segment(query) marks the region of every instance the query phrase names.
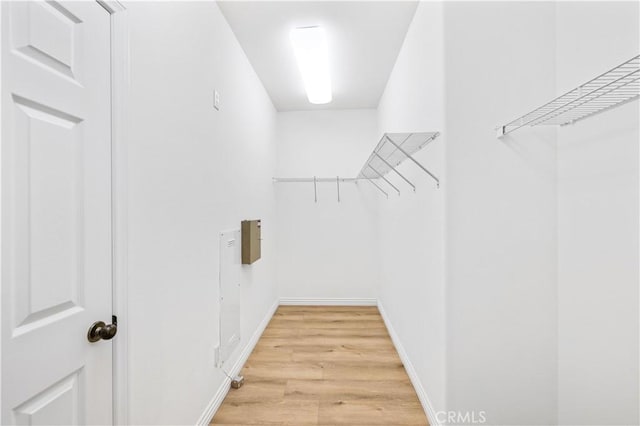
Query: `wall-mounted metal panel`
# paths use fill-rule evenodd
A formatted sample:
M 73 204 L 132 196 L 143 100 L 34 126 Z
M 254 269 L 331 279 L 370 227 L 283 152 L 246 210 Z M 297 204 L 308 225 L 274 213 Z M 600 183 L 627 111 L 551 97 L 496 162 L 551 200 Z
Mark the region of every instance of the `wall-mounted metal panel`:
M 246 220 L 241 222 L 242 240 L 242 264 L 251 264 L 260 259 L 261 257 L 261 220 Z

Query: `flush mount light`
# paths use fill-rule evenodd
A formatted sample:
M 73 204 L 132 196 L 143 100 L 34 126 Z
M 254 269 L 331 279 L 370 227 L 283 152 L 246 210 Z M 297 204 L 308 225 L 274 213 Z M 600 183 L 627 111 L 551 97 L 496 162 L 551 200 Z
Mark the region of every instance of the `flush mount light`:
M 304 27 L 292 29 L 290 36 L 307 95 L 310 102 L 314 104 L 325 104 L 331 102 L 332 98 L 329 70 L 327 41 L 323 29 L 319 27 Z

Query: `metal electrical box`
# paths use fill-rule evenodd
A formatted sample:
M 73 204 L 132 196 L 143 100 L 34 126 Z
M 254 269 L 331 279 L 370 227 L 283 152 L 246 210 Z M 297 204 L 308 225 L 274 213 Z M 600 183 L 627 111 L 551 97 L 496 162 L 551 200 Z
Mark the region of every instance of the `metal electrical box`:
M 241 222 L 241 228 L 242 250 L 241 249 L 242 264 L 251 264 L 261 258 L 261 220 L 246 220 Z

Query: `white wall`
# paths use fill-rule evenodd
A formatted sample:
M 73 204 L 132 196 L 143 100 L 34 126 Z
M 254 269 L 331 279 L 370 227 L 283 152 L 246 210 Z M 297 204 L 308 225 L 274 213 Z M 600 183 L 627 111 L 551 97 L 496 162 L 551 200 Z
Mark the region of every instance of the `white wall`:
M 409 161 L 405 161 L 398 170 L 416 185 L 417 190 L 414 194 L 408 185 L 392 173 L 388 175 L 402 191 L 401 197 L 394 196 L 378 203 L 379 213 L 381 281 L 378 292 L 379 299 L 411 362 L 434 410 L 443 411 L 445 406 L 444 270 L 444 195 L 446 183 L 439 190 L 431 178 Z M 444 80 L 442 3 L 424 2 L 419 5 L 379 105 L 378 114 L 380 132 L 444 131 Z M 440 178 L 444 178 L 443 156 L 446 139 L 446 133 L 415 155 L 418 160 Z
M 570 126 L 561 127 L 558 132 L 558 160 L 559 182 L 558 192 L 559 286 L 559 405 L 558 420 L 560 424 L 638 424 L 640 406 L 638 349 L 639 345 L 638 272 L 638 195 L 639 102 L 635 101 Z M 557 85 L 559 93 L 565 92 L 638 54 L 640 29 L 638 2 L 558 2 L 557 7 Z
M 263 258 L 253 266 L 243 268 L 242 297 L 242 336 L 245 344 L 276 299 L 275 270 L 275 199 L 271 182 L 275 169 L 275 109 L 214 2 L 130 2 L 131 60 L 128 149 L 129 269 L 129 318 L 122 319 L 128 323 L 130 336 L 130 423 L 135 424 L 193 424 L 200 416 L 225 377 L 214 365 L 213 347 L 217 344 L 218 292 L 218 235 L 220 231 L 239 227 L 241 219 L 260 217 L 263 221 Z M 221 93 L 221 111 L 212 108 L 214 87 Z
M 380 298 L 434 410 L 485 411 L 489 424 L 618 423 L 637 422 L 638 386 L 638 134 L 636 102 L 567 129 L 523 129 L 499 141 L 492 127 L 548 100 L 559 92 L 638 51 L 626 38 L 637 21 L 637 5 L 615 6 L 541 2 L 421 2 L 377 111 L 357 110 L 277 113 L 215 4 L 210 3 L 130 3 L 132 73 L 129 144 L 129 250 L 131 423 L 140 424 L 194 423 L 224 378 L 213 366 L 213 347 L 217 342 L 218 232 L 238 226 L 242 218 L 263 218 L 263 259 L 243 273 L 243 338 L 250 336 L 278 295 L 290 298 Z M 320 184 L 317 205 L 310 184 L 271 184 L 271 176 L 355 176 L 383 131 L 441 130 L 444 135 L 416 156 L 442 179 L 441 189 L 409 162 L 400 168 L 419 187 L 415 195 L 397 178 L 403 194 L 383 201 L 368 184 L 343 184 L 338 204 L 334 184 Z M 217 113 L 211 106 L 214 87 L 222 93 L 222 109 Z M 607 42 L 616 26 L 616 43 Z
M 378 295 L 416 371 L 434 411 L 484 412 L 490 424 L 550 424 L 556 420 L 556 212 L 555 131 L 536 130 L 498 141 L 492 127 L 554 94 L 554 9 L 552 4 L 486 2 L 478 3 L 422 3 L 419 7 L 379 107 L 380 131 L 441 130 L 444 136 L 417 155 L 420 160 L 443 178 L 442 190 L 435 190 L 428 177 L 407 162 L 402 167 L 419 186 L 417 195 L 407 194 L 381 206 L 380 219 L 383 278 Z M 513 51 L 528 52 L 514 60 Z M 442 414 L 434 420 L 441 421 L 447 416 Z
M 338 204 L 336 183 L 318 183 L 318 203 L 314 202 L 313 183 L 275 183 L 277 198 L 278 265 L 277 270 L 280 297 L 298 299 L 318 298 L 331 299 L 361 299 L 374 298 L 379 274 L 377 259 L 377 234 L 375 219 L 375 206 L 367 196 L 370 192 L 366 182 L 342 184 L 340 190 L 341 199 Z M 333 110 L 320 111 L 281 112 L 277 114 L 277 177 L 355 177 L 377 142 L 376 110 Z
M 556 130 L 540 128 L 524 129 L 498 141 L 492 128 L 552 98 L 555 93 L 555 6 L 548 2 L 446 2 L 444 6 L 445 95 L 446 175 L 446 238 L 447 405 L 450 410 L 485 412 L 488 424 L 553 424 L 556 420 L 557 307 L 556 282 Z

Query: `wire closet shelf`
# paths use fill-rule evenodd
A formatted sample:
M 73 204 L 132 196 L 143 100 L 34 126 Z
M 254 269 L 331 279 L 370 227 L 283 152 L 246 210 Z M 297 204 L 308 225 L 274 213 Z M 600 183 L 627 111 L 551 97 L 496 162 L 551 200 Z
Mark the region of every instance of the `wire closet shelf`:
M 638 55 L 623 63 L 570 91 L 556 98 L 544 105 L 528 113 L 497 128 L 497 136 L 501 137 L 525 126 L 552 125 L 564 125 L 571 124 L 632 100 L 637 99 L 640 95 L 640 55 Z
M 433 141 L 439 136 L 439 132 L 414 132 L 412 133 L 385 133 L 368 158 L 357 177 L 296 177 L 287 177 L 273 178 L 274 183 L 313 183 L 314 199 L 318 201 L 317 184 L 322 183 L 332 183 L 336 185 L 338 203 L 340 200 L 340 184 L 345 182 L 356 183 L 362 180 L 368 181 L 388 198 L 388 193 L 383 188 L 385 184 L 400 194 L 400 189 L 385 176 L 392 171 L 415 191 L 417 187 L 397 169 L 400 164 L 408 159 L 431 177 L 439 188 L 439 179 L 429 170 L 413 157 L 415 153 Z
M 363 166 L 358 175 L 359 179 L 371 180 L 380 178 L 393 188 L 399 193 L 401 192 L 385 177 L 391 170 L 401 178 L 415 190 L 415 186 L 403 175 L 396 168 L 403 162 L 408 159 L 414 163 L 432 178 L 439 188 L 439 180 L 436 176 L 420 163 L 414 159 L 413 155 L 437 138 L 440 132 L 417 132 L 415 133 L 385 133 Z

